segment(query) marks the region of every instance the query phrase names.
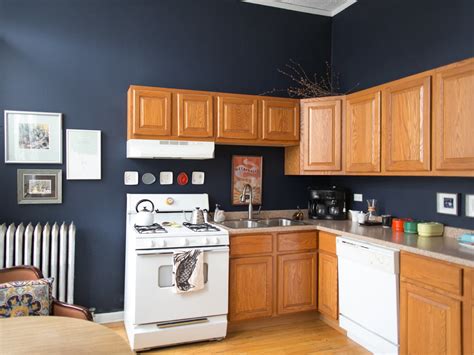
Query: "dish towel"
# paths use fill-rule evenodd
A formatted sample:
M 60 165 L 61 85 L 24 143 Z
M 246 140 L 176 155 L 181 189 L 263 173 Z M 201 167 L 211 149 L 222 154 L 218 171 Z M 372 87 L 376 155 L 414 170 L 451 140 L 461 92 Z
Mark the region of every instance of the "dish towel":
M 197 291 L 204 288 L 203 251 L 196 249 L 187 251 L 175 252 L 173 255 L 173 266 L 174 288 L 174 293 L 184 293 Z

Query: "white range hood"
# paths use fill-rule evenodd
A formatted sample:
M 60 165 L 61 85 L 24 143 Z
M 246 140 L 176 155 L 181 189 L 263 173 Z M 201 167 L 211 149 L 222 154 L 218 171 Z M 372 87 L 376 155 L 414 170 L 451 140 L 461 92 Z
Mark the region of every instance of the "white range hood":
M 163 140 L 133 139 L 127 140 L 127 158 L 148 159 L 214 159 L 215 142 L 187 141 Z

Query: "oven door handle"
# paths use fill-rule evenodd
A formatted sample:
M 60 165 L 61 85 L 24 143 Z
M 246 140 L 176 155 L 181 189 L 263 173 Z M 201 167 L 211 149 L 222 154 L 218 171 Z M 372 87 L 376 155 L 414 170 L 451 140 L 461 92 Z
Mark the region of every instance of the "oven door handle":
M 189 250 L 189 248 L 185 249 L 181 249 L 165 250 L 161 249 L 159 250 L 155 249 L 145 250 L 137 250 L 136 253 L 138 256 L 155 255 L 172 255 L 176 252 L 182 251 L 185 250 Z M 226 247 L 208 248 L 195 248 L 201 250 L 204 252 L 229 252 L 229 247 L 225 246 Z

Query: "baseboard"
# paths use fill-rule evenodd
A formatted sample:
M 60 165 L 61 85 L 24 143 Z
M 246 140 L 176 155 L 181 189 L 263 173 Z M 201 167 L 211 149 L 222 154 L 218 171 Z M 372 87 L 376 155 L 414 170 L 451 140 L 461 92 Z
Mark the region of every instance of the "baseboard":
M 94 322 L 103 324 L 106 323 L 110 323 L 123 321 L 124 317 L 124 312 L 122 311 L 117 311 L 119 312 L 101 313 L 94 314 Z

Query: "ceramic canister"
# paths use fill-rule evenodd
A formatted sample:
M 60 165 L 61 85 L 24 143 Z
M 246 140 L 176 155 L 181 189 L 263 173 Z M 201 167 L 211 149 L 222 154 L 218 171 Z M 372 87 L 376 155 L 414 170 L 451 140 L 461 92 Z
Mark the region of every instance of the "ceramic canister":
M 416 234 L 417 232 L 417 230 L 418 222 L 414 221 L 405 221 L 403 225 L 404 227 L 404 231 L 405 233 Z

